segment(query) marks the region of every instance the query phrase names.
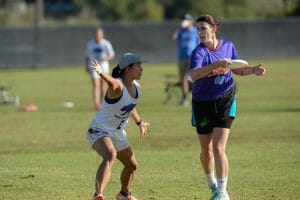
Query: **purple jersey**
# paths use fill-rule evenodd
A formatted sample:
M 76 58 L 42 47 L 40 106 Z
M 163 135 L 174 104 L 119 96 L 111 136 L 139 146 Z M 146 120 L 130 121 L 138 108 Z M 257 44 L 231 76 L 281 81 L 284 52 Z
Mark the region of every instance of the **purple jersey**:
M 216 76 L 206 77 L 196 80 L 193 86 L 192 97 L 193 95 L 193 101 L 207 101 L 214 100 L 223 95 L 230 89 L 232 88 L 234 84 L 231 70 L 225 74 Z M 192 53 L 191 60 L 190 69 L 199 68 L 209 65 L 221 59 L 227 58 L 232 59 L 238 59 L 237 53 L 234 46 L 232 42 L 221 39 L 219 40 L 220 44 L 218 49 L 212 50 L 209 49 L 202 43 L 196 47 Z

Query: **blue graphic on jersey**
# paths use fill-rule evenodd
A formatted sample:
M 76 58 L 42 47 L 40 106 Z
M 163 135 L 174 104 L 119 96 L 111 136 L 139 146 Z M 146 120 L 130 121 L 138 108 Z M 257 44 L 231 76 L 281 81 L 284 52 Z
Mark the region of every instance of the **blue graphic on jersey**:
M 128 105 L 127 105 L 122 108 L 121 107 L 121 111 L 126 111 L 120 115 L 125 115 L 130 113 L 136 105 L 137 104 L 130 104 Z
M 99 54 L 103 52 L 103 49 L 99 47 L 95 48 L 93 50 L 94 53 L 99 53 Z
M 102 60 L 103 48 L 97 47 L 93 49 L 93 51 L 95 55 L 95 59 L 99 61 Z
M 215 79 L 215 84 L 218 85 L 222 85 L 224 82 L 225 78 L 222 74 L 221 76 L 217 76 Z

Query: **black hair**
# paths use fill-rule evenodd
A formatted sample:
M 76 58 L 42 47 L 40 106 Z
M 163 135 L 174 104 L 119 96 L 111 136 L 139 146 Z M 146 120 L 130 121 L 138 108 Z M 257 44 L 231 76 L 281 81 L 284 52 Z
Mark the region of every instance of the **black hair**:
M 127 67 L 123 68 L 124 69 L 120 69 L 119 65 L 118 65 L 114 67 L 112 71 L 112 77 L 114 78 L 118 78 L 123 77 L 124 72 L 125 68 Z M 134 63 L 131 64 L 127 66 L 128 67 L 132 67 Z
M 119 66 L 120 65 L 118 65 L 114 67 L 112 71 L 112 77 L 114 78 L 118 78 L 123 76 L 124 70 L 125 69 L 121 70 Z

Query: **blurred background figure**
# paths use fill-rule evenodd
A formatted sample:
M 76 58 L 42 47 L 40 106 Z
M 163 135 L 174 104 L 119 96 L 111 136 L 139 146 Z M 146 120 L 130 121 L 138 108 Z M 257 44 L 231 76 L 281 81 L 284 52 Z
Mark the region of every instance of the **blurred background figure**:
M 109 73 L 109 61 L 113 60 L 113 59 L 115 55 L 114 50 L 110 42 L 104 38 L 104 32 L 102 28 L 96 28 L 93 39 L 87 42 L 86 49 L 86 71 L 89 72 L 92 82 L 92 92 L 95 109 L 97 110 L 101 109 L 102 104 L 103 100 L 107 87 L 107 86 L 104 80 L 93 70 L 91 66 L 91 62 L 95 59 L 100 65 L 103 71 L 107 74 Z
M 198 44 L 199 40 L 197 31 L 193 24 L 193 19 L 191 15 L 187 13 L 187 14 L 184 15 L 184 18 L 179 29 L 175 30 L 173 34 L 172 35 L 172 39 L 177 40 L 178 62 L 178 70 L 180 78 L 180 84 L 182 95 L 182 97 L 180 101 L 180 105 L 188 105 L 189 103 L 187 96 L 189 92 L 190 86 L 188 78 L 188 74 L 191 54 L 192 52 Z

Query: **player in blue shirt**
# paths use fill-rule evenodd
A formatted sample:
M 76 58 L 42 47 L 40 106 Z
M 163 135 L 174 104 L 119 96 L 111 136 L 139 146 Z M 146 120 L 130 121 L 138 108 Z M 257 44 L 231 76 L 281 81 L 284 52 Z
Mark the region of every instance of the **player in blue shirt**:
M 191 15 L 190 14 L 186 14 L 183 21 L 182 20 L 181 28 L 175 31 L 172 36 L 173 39 L 177 40 L 178 56 L 178 69 L 180 77 L 180 82 L 182 94 L 182 98 L 180 102 L 180 104 L 184 105 L 188 104 L 187 96 L 189 91 L 189 83 L 187 74 L 188 74 L 190 64 L 190 60 L 191 54 L 195 47 L 198 45 L 199 39 L 197 31 L 193 24 L 193 19 Z
M 200 160 L 208 182 L 209 187 L 212 191 L 212 200 L 230 200 L 229 196 L 227 192 L 228 162 L 225 150 L 231 126 L 235 116 L 236 105 L 235 88 L 235 84 L 233 80 L 233 74 L 244 76 L 245 75 L 256 74 L 257 76 L 265 74 L 265 69 L 262 64 L 255 66 L 247 66 L 237 69 L 231 70 L 227 68 L 233 59 L 239 59 L 233 43 L 216 37 L 217 30 L 220 23 L 213 17 L 209 15 L 202 15 L 196 21 L 196 25 L 200 38 L 200 43 L 193 52 L 191 57 L 190 72 L 191 77 L 194 82 L 192 94 L 192 125 L 196 127 L 201 148 Z

